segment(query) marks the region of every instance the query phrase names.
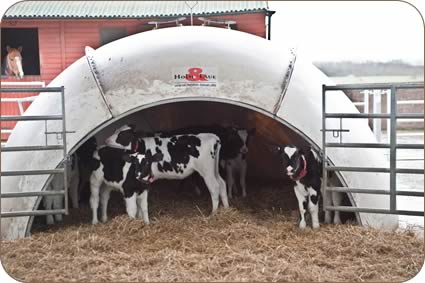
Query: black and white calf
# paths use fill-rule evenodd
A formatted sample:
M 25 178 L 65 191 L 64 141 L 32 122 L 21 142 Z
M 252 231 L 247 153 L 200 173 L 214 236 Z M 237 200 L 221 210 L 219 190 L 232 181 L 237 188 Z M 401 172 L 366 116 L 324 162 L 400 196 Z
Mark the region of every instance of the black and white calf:
M 226 173 L 226 181 L 228 193 L 228 197 L 232 199 L 232 193 L 236 193 L 236 179 L 239 175 L 239 182 L 241 186 L 243 198 L 247 196 L 246 189 L 247 162 L 246 158 L 249 150 L 248 146 L 250 139 L 255 133 L 255 128 L 249 129 L 236 128 L 232 127 L 232 128 L 227 129 L 227 133 L 222 140 L 224 153 L 221 157 L 221 163 L 225 169 Z
M 309 210 L 312 220 L 312 224 L 313 228 L 320 228 L 318 215 L 319 209 L 319 202 L 322 190 L 322 161 L 316 153 L 309 147 L 300 149 L 293 145 L 281 146 L 283 147 L 278 146 L 277 149 L 281 156 L 286 169 L 286 173 L 295 184 L 294 187 L 294 191 L 297 198 L 301 217 L 299 226 L 302 230 L 306 227 L 305 216 L 305 212 Z M 335 192 L 329 193 L 326 199 L 328 200 L 326 205 L 340 205 L 342 201 L 342 194 Z M 339 224 L 341 223 L 339 211 L 335 211 L 333 224 Z M 325 211 L 325 223 L 331 223 L 331 211 Z
M 301 219 L 299 225 L 300 229 L 306 228 L 305 213 L 308 210 L 311 216 L 313 228 L 319 228 L 319 219 L 318 215 L 319 209 L 319 202 L 321 191 L 321 162 L 317 155 L 309 148 L 304 149 L 300 149 L 292 145 L 282 146 L 283 147 L 278 146 L 277 150 L 283 160 L 284 167 L 286 168 L 286 173 L 294 183 L 294 191 L 298 202 Z
M 148 195 L 148 184 L 141 178 L 148 174 L 143 174 L 143 169 L 150 167 L 152 162 L 162 159 L 162 154 L 156 154 L 152 157 L 151 153 L 142 156 L 123 149 L 114 148 L 106 146 L 95 151 L 93 155 L 92 166 L 93 171 L 90 178 L 90 187 L 91 193 L 90 200 L 90 204 L 92 211 L 92 224 L 98 224 L 97 210 L 99 205 L 99 197 L 100 195 L 101 217 L 101 222 L 107 222 L 107 207 L 111 191 L 114 190 L 120 191 L 123 195 L 125 200 L 127 213 L 130 218 L 139 218 L 143 217 L 144 223 L 149 224 L 147 199 Z
M 152 154 L 156 153 L 164 155 L 162 159 L 152 163 L 150 176 L 144 179 L 152 182 L 158 179 L 184 179 L 196 171 L 204 180 L 211 195 L 213 213 L 217 210 L 220 198 L 225 208 L 229 206 L 226 191 L 226 186 L 219 173 L 219 157 L 221 146 L 220 138 L 213 134 L 196 134 L 174 135 L 170 136 L 166 135 L 155 135 L 151 137 L 138 137 L 133 126 L 124 125 L 115 131 L 114 134 L 105 141 L 108 146 L 125 149 L 145 155 L 150 151 Z

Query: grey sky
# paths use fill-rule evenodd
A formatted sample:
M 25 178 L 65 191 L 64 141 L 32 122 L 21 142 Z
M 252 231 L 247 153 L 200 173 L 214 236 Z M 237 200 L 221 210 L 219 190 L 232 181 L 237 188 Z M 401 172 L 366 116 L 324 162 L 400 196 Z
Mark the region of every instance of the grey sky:
M 396 59 L 401 59 L 418 64 L 423 64 L 424 56 L 424 29 L 421 16 L 416 9 L 407 3 L 395 1 L 327 1 L 314 2 L 300 1 L 269 1 L 269 7 L 277 12 L 272 18 L 272 41 L 283 46 L 289 45 L 297 47 L 299 52 L 306 54 L 314 61 L 363 60 L 369 60 L 386 61 Z M 424 1 L 413 1 L 414 5 L 419 9 L 424 8 Z

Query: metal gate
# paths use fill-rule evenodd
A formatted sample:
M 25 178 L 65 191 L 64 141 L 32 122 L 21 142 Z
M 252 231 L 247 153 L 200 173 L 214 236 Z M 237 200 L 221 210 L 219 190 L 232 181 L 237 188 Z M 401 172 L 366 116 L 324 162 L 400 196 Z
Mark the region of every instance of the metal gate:
M 322 86 L 322 149 L 323 161 L 324 203 L 326 203 L 326 192 L 338 192 L 368 194 L 381 194 L 390 196 L 390 202 L 389 209 L 381 209 L 361 207 L 341 206 L 326 206 L 323 210 L 354 212 L 390 214 L 417 216 L 424 216 L 424 211 L 401 210 L 397 209 L 397 196 L 401 196 L 424 197 L 424 192 L 413 191 L 397 190 L 396 177 L 397 173 L 408 174 L 424 174 L 424 169 L 419 169 L 397 168 L 396 160 L 397 149 L 424 149 L 424 144 L 397 144 L 397 119 L 424 119 L 424 113 L 419 113 L 397 114 L 397 91 L 401 89 L 423 89 L 425 84 L 421 83 L 381 84 L 358 84 L 329 86 L 325 85 Z M 369 113 L 326 113 L 326 97 L 328 90 L 332 96 L 332 91 L 359 90 L 390 90 L 391 112 L 383 114 Z M 342 119 L 365 119 L 363 118 L 380 119 L 390 119 L 390 132 L 389 143 L 343 143 L 341 138 L 339 142 L 330 143 L 326 141 L 326 133 L 330 131 L 341 134 L 348 129 L 342 129 Z M 342 166 L 335 166 L 330 164 L 326 154 L 327 149 L 332 147 L 347 148 L 365 148 L 386 149 L 390 149 L 390 168 L 385 168 L 362 167 Z M 390 188 L 378 189 L 339 187 L 328 186 L 327 181 L 328 171 L 334 171 L 338 172 L 345 171 L 358 172 L 389 173 L 390 183 L 389 181 Z M 326 120 L 329 118 L 336 118 L 340 119 L 340 129 L 330 129 L 326 128 Z
M 38 151 L 55 150 L 63 150 L 62 168 L 58 168 L 45 170 L 9 171 L 1 171 L 1 178 L 12 176 L 39 175 L 62 174 L 64 181 L 64 190 L 56 191 L 26 192 L 14 192 L 2 193 L 0 190 L 0 198 L 12 198 L 49 196 L 56 195 L 64 195 L 64 209 L 48 210 L 17 211 L 7 212 L 1 212 L 0 217 L 10 217 L 33 216 L 59 214 L 68 214 L 68 189 L 66 164 L 69 160 L 66 147 L 66 134 L 65 111 L 64 87 L 45 87 L 41 88 L 0 88 L 0 93 L 23 92 L 34 92 L 41 93 L 45 92 L 54 93 L 60 93 L 61 99 L 61 114 L 57 115 L 33 116 L 0 116 L 0 121 L 45 121 L 46 124 L 48 120 L 62 120 L 62 131 L 54 132 L 61 135 L 62 145 L 47 145 L 47 137 L 45 146 L 16 146 L 12 147 L 2 146 L 0 151 L 5 152 Z M 46 135 L 50 133 L 46 131 Z

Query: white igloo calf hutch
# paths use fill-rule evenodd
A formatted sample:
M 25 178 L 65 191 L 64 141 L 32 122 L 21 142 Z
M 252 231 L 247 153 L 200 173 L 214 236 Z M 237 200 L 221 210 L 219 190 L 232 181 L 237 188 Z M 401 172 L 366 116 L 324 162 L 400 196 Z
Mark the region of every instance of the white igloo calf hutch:
M 216 107 L 204 115 L 213 117 L 220 115 L 220 109 L 230 105 L 251 111 L 268 119 L 250 120 L 261 134 L 277 142 L 309 143 L 319 151 L 322 143 L 321 123 L 322 107 L 322 84 L 333 84 L 330 80 L 309 62 L 291 52 L 262 38 L 233 30 L 205 27 L 178 27 L 150 31 L 130 36 L 106 45 L 96 50 L 86 48 L 86 55 L 78 60 L 57 77 L 49 86 L 65 87 L 66 114 L 67 142 L 68 153 L 72 153 L 92 135 L 106 136 L 114 130 L 113 126 L 131 116 L 135 124 L 145 124 L 137 114 L 155 107 L 183 102 L 214 102 Z M 5 152 L 1 154 L 3 171 L 56 168 L 62 160 L 62 151 Z M 45 121 L 18 122 L 8 141 L 7 146 L 32 145 L 42 145 L 46 143 Z M 382 167 L 386 162 L 383 154 L 373 150 L 364 150 L 367 154 L 367 159 L 355 149 L 340 149 L 327 152 L 329 159 L 334 165 L 358 166 L 367 161 L 367 166 Z M 45 175 L 1 177 L 2 192 L 28 192 L 44 190 L 49 176 Z M 359 188 L 388 187 L 389 178 L 383 173 L 369 173 L 367 179 L 357 173 L 341 172 L 341 182 L 346 186 Z M 41 93 L 24 115 L 50 115 L 60 113 L 60 96 L 54 93 Z M 30 217 L 1 218 L 2 239 L 16 239 L 28 235 L 30 228 Z M 374 136 L 365 122 L 351 119 L 343 125 L 350 128 L 350 133 L 344 133 L 344 142 L 374 142 Z M 357 218 L 362 225 L 391 229 L 398 226 L 398 216 L 358 213 Z M 389 196 L 377 195 L 351 194 L 350 199 L 353 206 L 386 209 L 389 205 Z M 38 202 L 36 197 L 22 198 L 6 198 L 1 201 L 1 212 L 36 209 Z M 333 93 L 327 101 L 327 112 L 358 112 L 343 92 Z M 188 119 L 188 112 L 181 112 L 169 119 L 165 110 L 156 121 L 167 120 L 171 126 L 176 121 Z M 264 122 L 269 120 L 286 128 L 288 132 L 282 132 Z M 48 125 L 49 132 L 61 129 L 61 124 L 50 121 Z M 194 113 L 201 110 L 192 106 L 189 112 Z M 151 120 L 150 130 L 158 130 Z M 329 133 L 329 142 L 334 137 Z

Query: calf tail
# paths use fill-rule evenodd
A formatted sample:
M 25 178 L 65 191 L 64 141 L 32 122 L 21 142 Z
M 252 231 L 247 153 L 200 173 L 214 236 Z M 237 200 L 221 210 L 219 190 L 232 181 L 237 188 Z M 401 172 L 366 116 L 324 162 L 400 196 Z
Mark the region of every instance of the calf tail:
M 220 176 L 219 168 L 220 166 L 220 157 L 221 143 L 220 139 L 217 139 L 215 144 L 214 145 L 214 154 L 215 158 L 214 173 L 216 178 L 219 178 Z

